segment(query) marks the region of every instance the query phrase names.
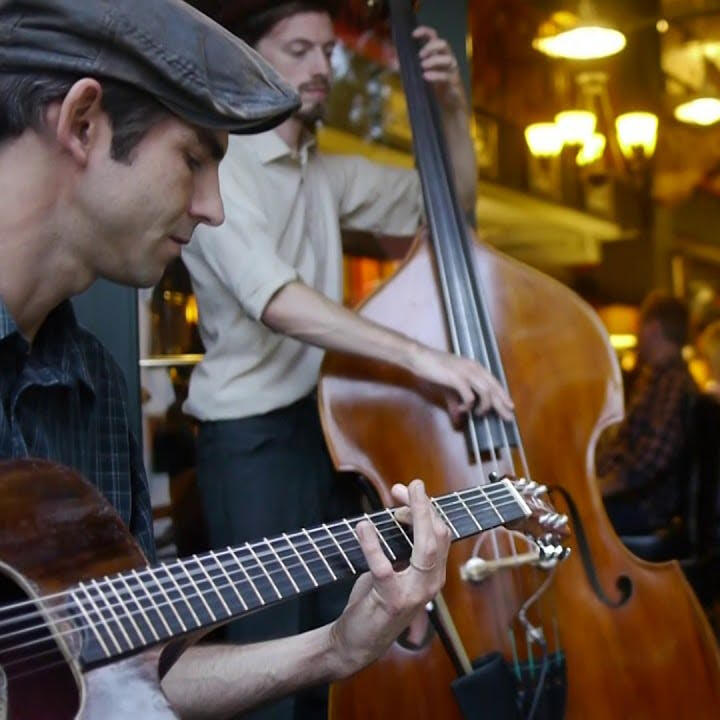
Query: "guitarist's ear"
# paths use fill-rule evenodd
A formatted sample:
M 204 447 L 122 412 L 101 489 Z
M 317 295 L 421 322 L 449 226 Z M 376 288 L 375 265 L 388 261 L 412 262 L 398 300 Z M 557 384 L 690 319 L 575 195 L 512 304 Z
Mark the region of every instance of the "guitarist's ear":
M 48 111 L 48 121 L 54 129 L 55 138 L 63 149 L 82 167 L 86 167 L 90 153 L 100 138 L 103 123 L 109 126 L 109 121 L 101 106 L 102 88 L 99 82 L 92 78 L 83 78 L 75 83 L 65 96 L 59 106 L 55 106 Z

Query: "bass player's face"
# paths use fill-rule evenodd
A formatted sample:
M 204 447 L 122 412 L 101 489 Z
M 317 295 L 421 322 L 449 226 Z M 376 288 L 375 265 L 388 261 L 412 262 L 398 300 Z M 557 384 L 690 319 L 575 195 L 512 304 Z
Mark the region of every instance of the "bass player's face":
M 290 16 L 278 22 L 258 43 L 256 49 L 300 94 L 301 106 L 296 115 L 306 122 L 313 122 L 323 117 L 331 82 L 331 57 L 336 41 L 332 21 L 329 15 L 323 12 L 302 12 Z

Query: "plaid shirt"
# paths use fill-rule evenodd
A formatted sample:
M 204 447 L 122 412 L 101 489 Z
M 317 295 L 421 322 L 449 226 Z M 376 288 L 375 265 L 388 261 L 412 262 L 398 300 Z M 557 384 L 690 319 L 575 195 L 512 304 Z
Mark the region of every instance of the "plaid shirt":
M 0 299 L 0 396 L 4 405 L 0 417 L 0 458 L 34 457 L 49 459 L 74 468 L 99 489 L 115 508 L 140 544 L 149 559 L 155 559 L 150 498 L 142 460 L 137 442 L 129 426 L 125 381 L 121 371 L 108 352 L 92 334 L 79 326 L 69 301 L 60 304 L 46 319 L 31 346 L 22 336 L 4 303 Z
M 676 464 L 683 456 L 687 440 L 685 436 L 691 399 L 694 392 L 692 380 L 682 357 L 659 367 L 645 365 L 641 368 L 630 393 L 625 420 L 612 432 L 603 437 L 597 456 L 597 470 L 600 477 L 613 478 L 627 490 L 652 490 L 640 499 L 652 516 L 664 517 L 678 510 L 679 490 Z

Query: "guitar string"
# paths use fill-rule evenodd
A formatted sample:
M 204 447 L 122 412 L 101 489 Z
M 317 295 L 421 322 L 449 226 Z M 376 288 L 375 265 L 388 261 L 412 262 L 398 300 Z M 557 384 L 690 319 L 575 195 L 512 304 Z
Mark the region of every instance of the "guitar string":
M 30 642 L 4 649 L 5 654 L 19 649 L 23 649 L 31 646 L 45 643 L 52 642 L 52 636 L 40 638 Z M 61 636 L 76 634 L 82 631 L 88 627 L 92 627 L 97 628 L 98 626 L 97 620 L 90 625 L 77 626 L 61 633 L 56 633 Z M 30 659 L 47 654 L 52 651 L 43 651 L 43 652 L 28 656 L 24 656 L 13 662 L 5 663 L 3 667 L 8 667 L 22 662 L 26 662 Z M 110 629 L 109 622 L 114 622 L 118 624 L 117 620 L 104 618 L 100 622 L 106 624 L 108 637 L 109 639 L 113 637 L 112 631 Z M 199 593 L 195 593 L 194 596 L 213 595 L 213 590 L 211 589 L 207 591 L 202 591 Z M 114 654 L 120 654 L 120 652 L 129 652 L 138 648 L 131 644 L 129 648 L 116 653 L 111 653 L 109 657 L 110 657 Z M 151 645 L 162 640 L 156 640 L 155 642 L 147 643 L 147 641 L 142 642 L 140 647 Z M 231 614 L 230 616 L 221 618 L 223 622 L 231 619 L 233 615 Z M 134 611 L 134 615 L 144 615 L 143 611 Z M 215 624 L 216 621 L 204 623 L 208 625 Z M 145 624 L 150 627 L 146 616 L 145 618 Z M 126 615 L 131 615 L 126 608 Z M 93 611 L 97 615 L 101 616 L 97 611 Z M 281 581 L 284 586 L 286 581 Z M 42 625 L 41 628 L 45 628 L 45 625 Z M 224 586 L 229 588 L 229 584 Z M 152 608 L 147 608 L 147 610 L 152 610 Z M 141 633 L 137 633 L 142 638 Z M 257 606 L 257 608 L 251 608 L 256 609 L 262 606 Z M 140 607 L 137 601 L 136 604 Z M 183 634 L 179 632 L 178 634 Z
M 146 610 L 150 613 L 154 608 L 158 616 L 162 618 L 159 612 L 159 608 L 170 603 L 161 603 L 157 604 L 153 607 L 144 607 L 137 601 L 137 597 L 132 599 L 139 609 L 136 611 L 129 612 L 127 607 L 125 607 L 122 603 L 118 603 L 115 607 L 122 607 L 124 611 L 123 619 L 133 615 L 144 617 L 146 626 L 151 627 L 148 622 Z M 98 616 L 101 624 L 105 624 L 108 632 L 108 637 L 114 637 L 108 623 L 114 623 L 119 626 L 118 620 L 121 618 L 112 618 L 108 619 L 106 615 L 101 613 L 94 609 L 92 613 Z M 188 600 L 194 599 L 195 597 L 199 596 L 201 597 L 205 595 L 212 596 L 216 594 L 216 590 L 212 587 L 210 589 L 195 593 L 186 596 Z M 70 633 L 77 632 L 83 630 L 90 625 L 85 626 L 78 626 L 67 632 Z M 273 572 L 280 573 L 280 578 L 279 582 L 284 586 L 288 585 L 281 572 L 278 570 Z M 235 583 L 224 583 L 223 585 L 217 586 L 217 589 L 223 589 L 227 587 L 232 587 Z M 41 637 L 40 639 L 30 644 L 36 644 L 47 640 Z M 98 621 L 93 621 L 92 626 L 98 628 Z M 11 650 L 18 649 L 19 645 L 8 649 Z M 20 633 L 29 631 L 31 630 L 26 628 Z M 105 607 L 101 610 L 107 610 L 107 601 Z M 142 638 L 142 633 L 134 633 L 138 635 Z M 227 618 L 222 618 L 227 621 L 232 615 Z M 394 534 L 398 537 L 402 536 L 399 534 Z M 237 574 L 238 571 L 234 571 L 233 574 Z M 206 624 L 214 624 L 208 621 Z M 130 649 L 136 649 L 132 645 Z M 44 624 L 39 627 L 44 628 Z M 142 644 L 147 645 L 146 641 Z M 66 621 L 67 617 L 62 619 Z M 392 542 L 395 538 L 391 538 Z M 24 646 L 28 645 L 27 642 Z M 262 576 L 256 576 L 256 578 Z M 97 597 L 100 597 L 99 593 Z M 312 589 L 308 587 L 307 589 Z
M 251 575 L 243 565 L 237 570 L 238 563 L 236 559 L 230 564 L 224 565 L 219 562 L 220 553 L 212 553 L 212 554 L 185 559 L 185 563 L 195 561 L 199 566 L 202 560 L 211 560 L 213 564 L 209 569 L 212 573 L 211 582 L 224 576 L 224 570 L 230 568 L 230 575 L 242 574 L 241 581 L 249 582 L 266 578 L 264 571 Z M 313 579 L 314 575 L 299 562 L 294 561 L 290 563 L 286 562 L 287 557 L 295 558 L 295 551 L 289 545 L 288 548 L 282 548 L 281 552 L 289 549 L 289 553 L 278 564 L 279 568 L 269 571 L 283 579 L 286 574 L 285 570 L 296 570 L 302 567 L 305 572 Z M 150 575 L 150 581 L 155 585 L 162 586 L 174 594 L 178 588 L 182 590 L 192 586 L 192 582 L 188 582 L 181 585 L 174 586 L 171 578 L 168 586 L 169 573 L 167 578 L 158 578 L 145 569 L 144 574 Z M 345 531 L 335 538 L 339 541 L 339 546 L 348 548 L 350 552 L 359 550 L 359 546 L 356 541 L 354 532 Z M 311 543 L 304 542 L 304 547 L 298 548 L 301 556 L 305 549 L 312 551 L 313 558 L 308 558 L 308 562 L 313 565 L 323 567 L 322 559 Z M 135 615 L 141 614 L 145 609 L 149 610 L 183 602 L 185 598 L 192 599 L 198 593 L 191 593 L 180 597 L 169 603 L 163 602 L 154 604 L 150 607 L 134 612 Z M 403 537 L 403 532 L 397 529 L 397 520 L 383 520 L 384 526 L 392 528 L 392 533 L 386 538 L 391 542 Z M 101 598 L 104 602 L 103 609 L 123 609 L 123 615 L 128 615 L 124 602 L 111 603 L 98 591 L 92 598 Z M 36 611 L 22 616 L 14 615 L 8 620 L 2 621 L 3 626 L 9 623 L 17 624 L 19 620 L 37 616 L 43 617 L 41 612 Z M 193 571 L 195 578 L 199 579 L 202 584 L 208 582 L 206 573 L 202 569 Z M 220 590 L 231 586 L 231 584 L 224 583 L 220 585 L 215 585 L 202 593 L 211 595 L 215 593 L 215 589 Z M 96 579 L 97 585 L 110 585 L 118 576 Z M 137 598 L 124 591 L 120 591 L 119 595 L 123 595 L 139 607 L 142 607 Z M 65 597 L 82 589 L 79 585 L 63 593 L 58 593 L 55 597 Z M 44 597 L 11 606 L 17 608 L 23 605 L 35 605 L 38 601 L 48 600 Z M 457 511 L 464 511 L 464 508 L 460 507 L 450 511 L 453 515 L 453 519 L 457 521 Z M 489 503 L 471 503 L 467 507 L 476 508 Z M 332 541 L 326 544 L 324 549 L 339 547 Z M 136 590 L 143 587 L 143 583 L 135 583 L 131 590 Z M 152 570 L 168 569 L 166 565 L 153 566 Z M 26 633 L 37 629 L 37 627 L 23 628 L 22 632 Z M 64 620 L 72 620 L 81 615 L 79 614 L 73 617 L 65 617 Z M 161 597 L 157 590 L 152 590 L 155 597 Z M 0 636 L 0 639 L 8 638 L 8 634 Z M 376 515 L 387 515 L 387 512 L 373 514 Z M 461 516 L 468 521 L 466 513 Z M 108 592 L 105 588 L 101 588 L 103 593 Z M 377 523 L 374 525 L 382 532 Z M 281 581 L 284 585 L 286 581 L 282 579 Z M 349 539 L 350 547 L 346 544 Z M 7 612 L 8 608 L 1 608 Z M 249 571 L 253 572 L 252 565 Z M 267 551 L 265 555 L 271 555 Z M 333 555 L 338 556 L 337 551 Z M 246 556 L 245 562 L 249 561 Z M 151 603 L 154 598 L 150 597 Z M 257 569 L 257 562 L 254 567 Z M 92 612 L 97 615 L 96 611 Z
M 146 608 L 138 602 L 138 598 L 132 595 L 132 591 L 139 589 L 144 589 L 145 583 L 136 583 L 131 587 L 128 585 L 130 593 L 120 590 L 119 594 L 125 596 L 125 600 L 121 599 L 118 603 L 108 601 L 106 596 L 107 592 L 107 587 L 94 588 L 97 592 L 93 597 L 94 599 L 101 598 L 104 602 L 103 609 L 118 610 L 125 616 L 128 614 L 126 604 L 128 599 L 141 609 L 132 612 L 136 615 L 142 615 L 145 609 L 152 610 L 156 608 L 162 608 L 169 605 L 177 606 L 178 602 L 182 603 L 187 599 L 192 599 L 197 596 L 197 593 L 183 594 L 179 594 L 179 597 L 169 602 L 156 603 Z M 237 583 L 225 583 L 212 585 L 212 582 L 218 578 L 224 579 L 226 568 L 230 567 L 229 576 L 241 575 L 240 582 L 245 581 L 248 585 L 252 585 L 251 581 L 266 580 L 265 571 L 261 568 L 259 573 L 251 575 L 246 567 L 239 564 L 235 559 L 232 564 L 223 566 L 219 563 L 213 562 L 211 581 L 211 588 L 203 593 L 211 596 L 214 592 L 214 588 L 221 590 L 234 586 Z M 178 590 L 182 590 L 193 587 L 193 582 L 188 582 L 182 585 L 175 584 L 169 574 L 167 578 L 159 578 L 155 575 L 151 575 L 151 580 L 154 585 L 161 586 L 167 591 L 174 593 Z M 22 619 L 28 619 L 35 616 L 42 617 L 42 613 L 36 610 L 35 612 L 26 614 L 22 616 L 15 615 L 3 624 L 10 624 L 17 625 L 18 621 Z M 44 622 L 39 626 L 33 626 L 2 635 L 0 639 L 6 639 L 12 635 L 24 634 L 38 629 L 44 627 Z M 349 540 L 350 544 L 349 546 L 344 538 L 341 541 L 340 547 L 344 547 L 349 552 L 360 550 L 360 547 L 357 543 L 354 535 Z M 285 576 L 290 574 L 285 572 L 280 562 L 279 567 L 270 571 L 270 575 L 277 575 L 283 585 L 286 583 Z M 117 589 L 112 583 L 118 579 L 122 574 L 96 580 L 99 587 L 101 584 Z M 386 537 L 391 543 L 405 535 L 404 531 L 394 530 L 397 527 L 393 521 L 392 526 L 394 531 Z M 325 567 L 322 558 L 316 553 L 316 559 L 309 559 L 309 562 L 317 567 Z M 195 577 L 199 579 L 201 583 L 208 583 L 207 577 L 201 569 L 200 571 L 195 571 Z M 79 586 L 76 586 L 63 594 L 69 595 L 83 589 Z M 157 590 L 153 590 L 154 597 L 150 595 L 147 596 L 152 604 L 155 598 L 160 596 Z M 82 612 L 74 616 L 64 616 L 63 620 L 73 620 L 82 616 Z M 297 569 L 302 566 L 297 563 L 287 566 L 289 569 Z M 339 559 L 340 555 L 336 551 L 330 558 Z M 352 533 L 346 532 L 344 536 L 348 537 Z M 164 566 L 155 566 L 155 569 L 160 569 Z M 309 577 L 313 577 L 312 573 L 308 573 Z M 333 543 L 332 547 L 338 547 Z M 250 570 L 252 573 L 253 569 L 251 566 Z M 257 563 L 255 567 L 257 570 Z M 145 592 L 142 599 L 144 599 Z
M 333 521 L 322 526 L 311 528 L 306 532 L 310 533 L 342 528 L 340 536 L 333 533 L 325 532 L 329 540 L 325 537 L 314 544 L 307 541 L 304 529 L 286 536 L 290 539 L 297 537 L 304 538 L 299 545 L 312 551 L 316 548 L 323 551 L 337 546 L 333 539 L 348 534 L 347 523 L 356 523 L 366 518 L 360 516 L 347 520 Z M 503 485 L 499 486 L 492 485 L 481 492 L 480 502 L 472 501 L 469 507 L 480 508 L 487 506 L 503 507 L 508 504 L 517 504 L 513 492 Z M 463 497 L 479 491 L 478 488 L 472 488 L 443 496 L 439 499 L 430 499 L 434 504 L 444 510 L 449 507 L 451 511 L 464 510 Z M 213 560 L 223 555 L 232 554 L 231 550 L 245 552 L 244 548 L 259 549 L 258 557 L 264 559 L 274 554 L 267 550 L 260 550 L 260 546 L 265 545 L 265 539 L 223 550 L 217 553 L 205 553 L 198 556 L 202 559 L 213 555 Z M 399 508 L 387 508 L 370 515 L 370 519 L 381 518 L 382 522 L 372 523 L 381 530 L 384 526 L 397 527 L 394 514 L 388 519 L 390 512 Z M 194 557 L 181 558 L 165 563 L 138 570 L 140 574 L 147 573 L 153 568 L 172 570 L 180 569 Z M 25 605 L 33 605 L 35 601 L 23 601 L 0 608 L 0 616 L 7 611 L 13 611 Z M 66 592 L 62 591 L 57 593 L 44 596 L 37 599 L 47 601 L 64 596 Z M 512 498 L 513 502 L 500 504 L 494 501 L 499 497 L 503 499 Z M 274 541 L 285 539 L 281 536 L 268 539 Z M 453 498 L 452 502 L 443 502 L 449 498 Z M 0 620 L 0 627 L 4 623 Z M 493 492 L 495 497 L 490 497 Z

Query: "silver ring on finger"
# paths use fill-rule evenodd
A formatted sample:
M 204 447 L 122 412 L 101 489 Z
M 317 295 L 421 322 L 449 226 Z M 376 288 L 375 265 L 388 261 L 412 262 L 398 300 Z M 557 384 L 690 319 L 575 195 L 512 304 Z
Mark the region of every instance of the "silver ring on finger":
M 414 561 L 411 556 L 409 563 L 411 566 L 420 572 L 429 572 L 433 570 L 436 566 L 436 562 L 434 562 L 428 566 L 424 566 L 420 565 Z

